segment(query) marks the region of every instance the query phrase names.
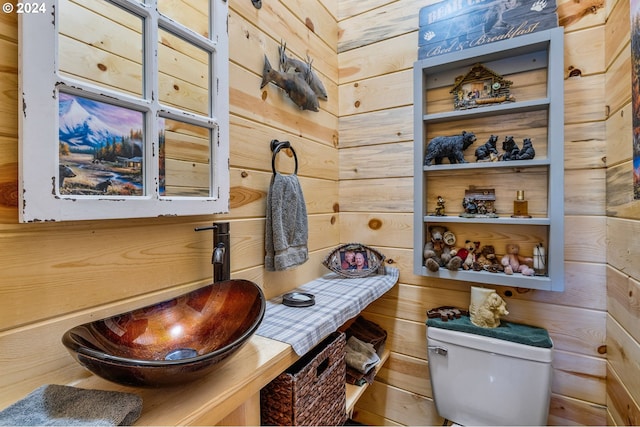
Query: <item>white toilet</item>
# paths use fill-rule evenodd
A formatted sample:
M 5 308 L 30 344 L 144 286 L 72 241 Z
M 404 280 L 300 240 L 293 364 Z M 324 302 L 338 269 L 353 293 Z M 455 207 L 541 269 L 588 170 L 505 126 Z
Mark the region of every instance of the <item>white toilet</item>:
M 542 348 L 474 334 L 435 327 L 427 327 L 428 360 L 433 397 L 439 415 L 455 424 L 466 425 L 546 425 L 548 414 L 551 391 L 552 367 L 552 348 Z

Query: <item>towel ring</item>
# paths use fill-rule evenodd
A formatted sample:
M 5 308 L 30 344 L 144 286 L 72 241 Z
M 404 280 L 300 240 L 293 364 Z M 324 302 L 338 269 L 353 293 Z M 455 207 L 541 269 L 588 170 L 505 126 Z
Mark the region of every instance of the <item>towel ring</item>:
M 297 176 L 298 166 L 298 161 L 297 156 L 289 141 L 279 141 L 275 139 L 271 141 L 271 149 L 273 153 L 272 158 L 272 170 L 274 175 L 277 173 L 275 165 L 275 160 L 278 153 L 282 148 L 286 148 L 290 149 L 293 155 L 295 162 L 295 166 L 293 174 Z

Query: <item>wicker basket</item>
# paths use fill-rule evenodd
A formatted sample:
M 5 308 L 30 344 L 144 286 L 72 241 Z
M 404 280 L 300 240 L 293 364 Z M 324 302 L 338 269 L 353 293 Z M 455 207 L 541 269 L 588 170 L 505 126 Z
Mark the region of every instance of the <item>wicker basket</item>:
M 346 337 L 344 333 L 334 332 L 261 390 L 261 425 L 285 425 L 289 426 L 312 425 L 316 426 L 327 425 L 343 425 L 347 419 L 346 404 L 345 371 L 346 373 L 345 354 Z
M 348 339 L 352 335 L 364 342 L 373 344 L 374 348 L 380 357 L 384 351 L 387 336 L 387 332 L 377 324 L 368 320 L 360 315 L 356 319 L 348 328 L 345 332 Z

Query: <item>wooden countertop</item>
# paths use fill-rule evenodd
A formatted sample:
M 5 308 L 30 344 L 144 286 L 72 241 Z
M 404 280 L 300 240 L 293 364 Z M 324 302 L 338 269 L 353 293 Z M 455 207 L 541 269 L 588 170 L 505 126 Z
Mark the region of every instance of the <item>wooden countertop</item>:
M 196 381 L 177 386 L 151 389 L 127 387 L 112 383 L 94 375 L 73 385 L 82 388 L 120 391 L 138 394 L 143 400 L 143 412 L 135 425 L 214 425 L 257 393 L 264 386 L 286 369 L 299 358 L 289 344 L 255 335 L 240 349 L 224 361 L 211 373 Z

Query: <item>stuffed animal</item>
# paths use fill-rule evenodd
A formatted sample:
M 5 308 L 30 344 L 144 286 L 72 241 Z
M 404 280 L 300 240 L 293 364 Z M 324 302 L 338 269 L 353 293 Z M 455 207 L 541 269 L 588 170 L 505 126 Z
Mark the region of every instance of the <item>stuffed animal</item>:
M 505 269 L 499 261 L 495 251 L 495 247 L 492 245 L 484 245 L 477 256 L 473 268 L 476 271 L 487 271 L 495 273 Z
M 426 152 L 424 161 L 424 165 L 430 166 L 434 160 L 436 164 L 441 164 L 443 159 L 447 158 L 451 164 L 462 163 L 467 163 L 462 152 L 475 142 L 477 138 L 473 132 L 469 132 L 463 131 L 460 135 L 448 136 L 442 136 L 434 137 L 428 144 L 426 148 Z
M 460 249 L 455 252 L 455 255 L 459 256 L 463 260 L 462 267 L 465 271 L 473 268 L 473 265 L 476 260 L 476 252 L 479 248 L 480 242 L 473 242 L 469 240 L 466 240 L 463 248 Z
M 534 276 L 534 270 L 531 266 L 533 262 L 532 258 L 519 255 L 519 245 L 514 243 L 506 244 L 506 253 L 501 260 L 501 264 L 503 265 L 505 274 L 510 275 L 514 273 L 520 273 L 526 276 Z
M 452 254 L 455 237 L 452 233 L 448 232 L 447 228 L 442 226 L 431 226 L 428 228 L 429 240 L 425 245 L 424 250 L 425 265 L 427 269 L 433 272 L 437 272 L 441 266 L 451 270 L 458 270 L 462 264 L 462 260 L 459 256 L 455 256 L 455 252 Z M 446 234 L 452 239 L 444 239 Z

